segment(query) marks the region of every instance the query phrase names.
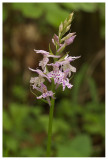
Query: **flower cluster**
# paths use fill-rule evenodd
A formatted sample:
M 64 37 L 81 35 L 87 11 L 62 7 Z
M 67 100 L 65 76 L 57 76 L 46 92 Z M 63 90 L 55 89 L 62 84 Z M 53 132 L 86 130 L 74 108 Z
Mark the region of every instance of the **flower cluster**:
M 64 22 L 60 24 L 59 28 L 59 32 L 57 36 L 55 33 L 52 39 L 52 42 L 54 45 L 56 49 L 55 54 L 54 54 L 49 45 L 49 52 L 42 50 L 34 50 L 37 54 L 41 54 L 43 55 L 43 59 L 39 62 L 39 66 L 41 67 L 41 71 L 40 69 L 33 69 L 29 67 L 29 71 L 30 70 L 37 73 L 39 75 L 36 77 L 31 77 L 30 82 L 31 86 L 38 91 L 41 92 L 41 95 L 36 97 L 38 99 L 46 99 L 49 105 L 51 105 L 50 99 L 52 98 L 56 98 L 54 96 L 55 92 L 51 90 L 49 91 L 44 83 L 45 83 L 46 78 L 49 82 L 50 83 L 54 83 L 55 89 L 56 89 L 60 86 L 64 87 L 63 88 L 63 92 L 65 89 L 65 87 L 72 88 L 73 85 L 69 82 L 69 78 L 70 78 L 72 72 L 76 72 L 76 68 L 71 65 L 70 63 L 76 59 L 81 57 L 80 56 L 74 57 L 68 55 L 67 52 L 62 58 L 60 54 L 63 52 L 67 45 L 70 45 L 74 40 L 76 36 L 75 33 L 69 33 L 66 35 L 66 34 L 70 29 L 73 16 L 73 13 L 71 13 L 68 18 Z M 50 62 L 49 59 L 52 58 L 53 58 L 53 63 L 48 63 Z M 49 70 L 49 66 L 51 66 L 52 70 L 50 72 Z M 64 36 L 65 34 L 66 36 Z

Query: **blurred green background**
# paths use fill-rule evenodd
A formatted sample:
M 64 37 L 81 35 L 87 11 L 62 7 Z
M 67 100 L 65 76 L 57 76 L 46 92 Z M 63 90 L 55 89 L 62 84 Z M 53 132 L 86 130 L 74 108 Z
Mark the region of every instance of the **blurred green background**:
M 61 88 L 57 90 L 56 97 L 56 103 L 54 113 L 52 144 L 52 151 L 51 156 L 56 157 L 105 157 L 105 3 L 3 3 L 3 157 L 46 157 L 46 152 L 47 136 L 48 124 L 49 106 L 35 98 L 30 91 L 29 83 L 30 77 L 34 75 L 28 69 L 28 67 L 36 68 L 41 57 L 37 54 L 34 53 L 33 48 L 47 50 L 50 42 L 52 49 L 54 49 L 51 40 L 54 33 L 58 33 L 58 28 L 60 23 L 65 20 L 72 11 L 74 11 L 74 19 L 72 22 L 71 32 L 76 32 L 77 36 L 73 44 L 66 48 L 69 51 L 71 56 L 77 56 L 81 55 L 80 59 L 76 60 L 73 64 L 77 69 L 76 73 L 73 77 L 71 81 L 74 86 L 71 90 L 67 89 L 63 92 Z

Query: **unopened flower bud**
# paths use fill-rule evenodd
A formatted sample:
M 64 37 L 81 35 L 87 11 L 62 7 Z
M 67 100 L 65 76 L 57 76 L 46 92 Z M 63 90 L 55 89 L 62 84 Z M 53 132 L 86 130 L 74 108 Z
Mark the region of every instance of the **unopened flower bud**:
M 55 41 L 58 42 L 59 42 L 59 39 L 57 35 L 55 33 L 54 36 L 53 36 Z
M 72 12 L 69 16 L 69 18 L 67 24 L 68 25 L 72 22 L 73 14 L 75 13 Z
M 60 34 L 63 30 L 63 24 L 62 21 L 59 27 L 59 32 Z
M 73 43 L 74 40 L 76 36 L 77 35 L 73 35 L 73 36 L 66 40 L 65 41 L 66 46 L 67 45 L 71 45 L 69 44 Z
M 62 42 L 68 39 L 73 36 L 76 32 L 72 32 L 74 33 L 69 33 L 68 35 L 61 39 L 61 43 Z
M 69 30 L 71 26 L 71 23 L 68 27 L 67 25 L 66 32 L 69 31 Z
M 64 29 L 67 25 L 67 17 L 64 22 Z
M 73 13 L 74 15 L 73 11 L 69 16 L 69 21 L 71 22 L 73 17 Z

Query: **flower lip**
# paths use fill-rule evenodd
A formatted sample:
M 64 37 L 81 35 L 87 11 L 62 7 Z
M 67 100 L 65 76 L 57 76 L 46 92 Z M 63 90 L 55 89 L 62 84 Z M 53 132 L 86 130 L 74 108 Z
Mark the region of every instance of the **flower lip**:
M 47 78 L 50 83 L 51 81 L 48 76 L 43 73 L 40 69 L 36 69 L 36 70 L 29 67 L 29 71 L 30 70 L 39 74 L 40 76 L 45 77 Z
M 61 65 L 57 62 L 55 63 L 47 64 L 48 66 L 59 67 Z

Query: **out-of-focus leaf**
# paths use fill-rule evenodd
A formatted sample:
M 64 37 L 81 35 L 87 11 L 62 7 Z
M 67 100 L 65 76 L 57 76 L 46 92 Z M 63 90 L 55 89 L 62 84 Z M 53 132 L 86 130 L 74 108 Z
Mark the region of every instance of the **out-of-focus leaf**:
M 90 94 L 92 98 L 92 100 L 96 103 L 100 102 L 99 101 L 98 99 L 98 95 L 97 88 L 95 82 L 92 77 L 88 77 L 87 81 L 88 79 L 89 89 L 91 94 Z
M 64 116 L 62 117 L 66 116 L 73 117 L 78 113 L 82 113 L 83 111 L 83 109 L 80 105 L 76 104 L 76 106 L 70 98 L 70 100 L 65 98 L 64 99 L 60 99 L 62 100 L 57 104 L 57 111 L 56 115 L 60 117 L 60 116 Z
M 79 4 L 81 9 L 82 10 L 86 12 L 93 12 L 97 10 L 97 4 L 95 3 L 81 3 Z
M 42 126 L 42 128 L 47 134 L 48 130 L 48 125 L 49 117 L 46 115 L 41 115 L 38 120 L 39 120 L 39 121 Z
M 27 96 L 27 93 L 25 88 L 19 85 L 15 85 L 14 87 L 13 85 L 12 92 L 14 96 L 15 97 L 20 100 L 22 101 L 26 100 Z
M 72 11 L 77 10 L 81 9 L 80 8 L 80 4 L 78 3 L 61 3 L 62 6 L 72 10 Z
M 3 152 L 3 157 L 9 157 L 9 152 L 8 148 L 5 149 L 4 147 Z
M 31 106 L 29 109 L 31 113 L 35 115 L 36 116 L 40 116 L 40 115 L 42 111 L 42 107 L 40 106 L 34 106 L 36 107 Z
M 53 119 L 53 127 L 52 131 L 53 129 L 53 134 L 59 132 L 68 132 L 70 128 L 69 124 L 65 121 L 62 119 L 63 120 L 59 119 L 55 118 L 57 119 Z M 39 122 L 40 122 L 43 129 L 47 134 L 48 131 L 48 126 L 49 120 L 49 116 L 43 115 L 39 117 Z
M 11 119 L 6 111 L 3 111 L 3 129 L 7 131 L 11 131 L 13 125 Z
M 14 9 L 16 9 L 21 11 L 25 17 L 30 18 L 38 18 L 42 15 L 43 11 L 39 4 L 37 3 L 12 3 L 13 10 Z
M 83 117 L 85 122 L 83 128 L 84 126 L 84 129 L 90 133 L 95 134 L 99 134 L 100 133 L 104 138 L 105 134 L 105 118 L 104 114 L 99 114 L 101 115 L 90 113 L 88 113 L 83 116 L 85 117 Z
M 64 143 L 66 144 L 58 145 L 57 149 L 58 147 L 58 156 L 61 157 L 87 157 L 91 156 L 92 150 L 91 138 L 87 135 L 85 134 L 81 135 L 79 135 L 74 138 L 74 139 L 67 143 L 68 142 Z
M 72 104 L 70 100 L 68 99 L 61 99 L 61 100 L 57 105 L 57 115 L 60 116 L 65 116 L 63 115 L 71 116 L 72 114 Z
M 32 115 L 33 116 L 30 116 L 26 117 L 24 121 L 23 122 L 24 127 L 23 128 L 31 130 L 33 132 L 37 132 L 37 133 L 42 131 L 45 130 L 43 125 L 42 124 L 44 123 L 40 123 L 39 118 L 40 117 L 37 118 Z
M 99 103 L 99 104 L 94 102 L 90 102 L 86 104 L 86 110 L 84 110 L 84 114 L 91 113 L 89 112 L 93 113 L 92 112 L 98 113 L 102 113 L 102 115 L 105 111 L 105 104 L 103 103 Z
M 16 151 L 18 149 L 19 145 L 19 143 L 17 139 L 13 137 L 8 137 L 8 139 L 6 141 L 6 145 L 8 149 L 12 151 Z
M 20 127 L 24 127 L 22 125 L 24 124 L 22 123 L 24 119 L 28 114 L 29 110 L 28 111 L 28 107 L 23 107 L 23 105 L 15 103 L 11 103 L 9 107 L 10 109 L 10 113 L 14 121 L 15 125 L 19 126 Z
M 55 142 L 58 144 L 58 143 L 62 143 L 64 141 L 64 137 L 66 139 L 67 138 L 65 134 L 60 134 L 62 133 L 58 134 L 54 137 Z
M 57 119 L 57 118 L 53 120 L 53 133 L 64 132 L 62 133 L 69 132 L 70 128 L 71 128 L 69 124 L 64 120 L 62 119 Z
M 78 93 L 82 83 L 85 78 L 87 69 L 88 67 L 86 63 L 85 65 L 83 65 L 81 69 L 77 74 L 76 76 L 75 74 L 74 80 L 74 84 L 73 82 L 74 86 L 72 90 L 73 95 L 72 93 L 72 98 L 73 104 L 76 104 L 77 103 Z
M 25 148 L 21 150 L 21 156 L 26 157 L 36 157 L 45 156 L 43 155 L 44 151 L 42 148 L 43 147 L 36 146 L 38 147 L 30 148 Z
M 61 8 L 60 8 L 58 4 L 54 3 L 45 3 L 43 4 L 42 4 L 44 9 L 46 10 L 46 19 L 49 24 L 55 27 L 58 27 L 60 24 L 62 20 L 63 22 L 66 18 L 67 17 L 69 16 L 69 12 L 65 10 L 64 10 Z
M 72 9 L 72 11 L 77 10 L 75 11 L 81 10 L 87 12 L 93 12 L 97 10 L 97 4 L 95 3 L 64 3 L 60 4 L 67 8 L 70 9 Z

